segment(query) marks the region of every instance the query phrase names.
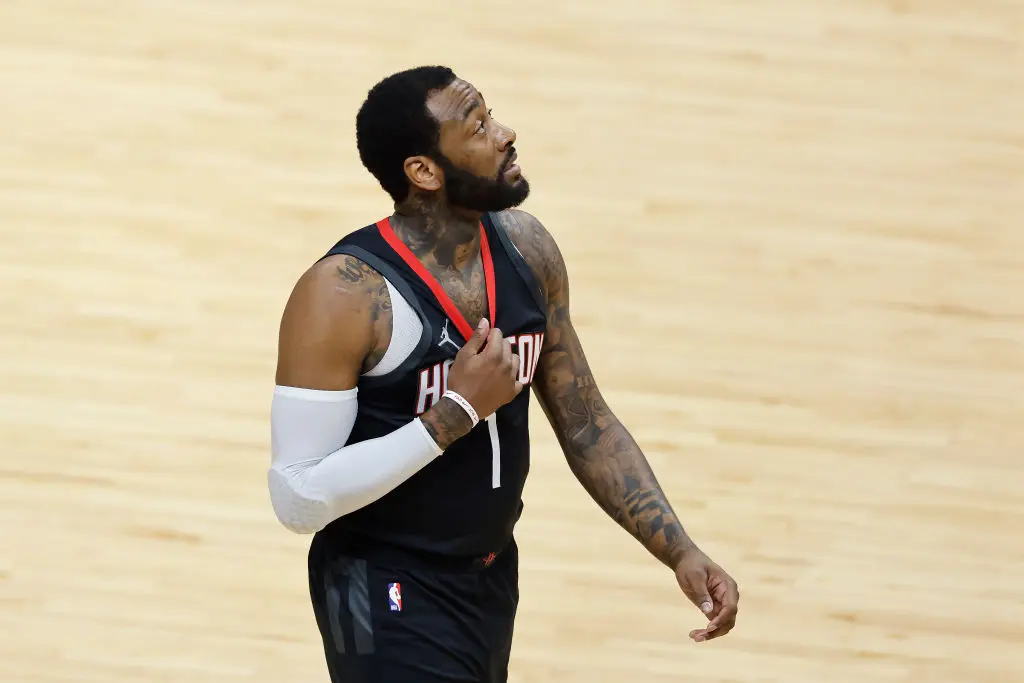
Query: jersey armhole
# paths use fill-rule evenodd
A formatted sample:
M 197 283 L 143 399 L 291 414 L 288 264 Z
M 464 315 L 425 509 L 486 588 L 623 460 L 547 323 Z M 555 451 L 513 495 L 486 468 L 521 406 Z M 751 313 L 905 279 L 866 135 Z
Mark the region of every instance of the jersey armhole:
M 389 287 L 389 292 L 393 290 L 397 291 L 416 315 L 422 328 L 419 338 L 409 354 L 395 367 L 382 374 L 361 374 L 358 381 L 359 385 L 367 387 L 388 385 L 402 378 L 404 370 L 416 365 L 425 352 L 433 336 L 433 329 L 415 294 L 404 278 L 391 266 L 387 262 L 360 246 L 349 244 L 336 245 L 325 257 L 341 254 L 347 254 L 359 259 L 377 272 Z M 389 342 L 389 350 L 394 341 L 396 329 L 393 325 L 392 338 Z

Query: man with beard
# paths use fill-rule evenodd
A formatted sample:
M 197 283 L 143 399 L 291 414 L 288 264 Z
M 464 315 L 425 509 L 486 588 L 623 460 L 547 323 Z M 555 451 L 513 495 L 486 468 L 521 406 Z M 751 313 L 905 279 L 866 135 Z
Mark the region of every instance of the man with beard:
M 529 466 L 528 410 L 532 387 L 577 478 L 602 509 L 672 571 L 680 588 L 709 621 L 690 635 L 698 643 L 727 634 L 735 623 L 738 595 L 735 582 L 700 550 L 682 528 L 639 447 L 602 399 L 570 319 L 567 273 L 556 242 L 536 218 L 516 208 L 530 191 L 516 161 L 515 133 L 492 117 L 481 93 L 446 67 L 419 67 L 391 75 L 372 87 L 356 118 L 360 159 L 395 201 L 395 213 L 344 237 L 300 277 L 283 312 L 272 412 L 272 461 L 267 483 L 279 522 L 296 533 L 315 533 L 308 555 L 309 588 L 331 678 L 336 683 L 506 682 L 518 593 L 518 555 L 513 530 L 522 510 L 522 492 Z

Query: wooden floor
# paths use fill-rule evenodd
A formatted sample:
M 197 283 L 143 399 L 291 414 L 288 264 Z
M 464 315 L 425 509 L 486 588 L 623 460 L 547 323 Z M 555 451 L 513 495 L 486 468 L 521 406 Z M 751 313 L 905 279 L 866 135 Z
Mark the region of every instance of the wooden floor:
M 1016 0 L 772 0 L 517 3 L 284 0 L 8 0 L 0 5 L 0 408 L 0 682 L 307 682 L 327 680 L 304 581 L 307 538 L 288 533 L 273 518 L 264 483 L 279 312 L 297 275 L 340 236 L 388 213 L 387 199 L 359 164 L 353 137 L 355 111 L 371 83 L 394 70 L 426 62 L 450 64 L 484 91 L 497 116 L 518 130 L 520 162 L 536 190 L 526 206 L 555 232 L 570 264 L 576 321 L 605 395 L 644 448 L 693 536 L 738 578 L 743 596 L 739 627 L 728 639 L 697 646 L 685 634 L 704 622 L 667 573 L 599 511 L 571 476 L 539 411 L 534 415 L 535 457 L 522 527 L 522 604 L 513 656 L 512 682 L 1019 683 L 1024 680 L 1024 41 L 1024 4 Z

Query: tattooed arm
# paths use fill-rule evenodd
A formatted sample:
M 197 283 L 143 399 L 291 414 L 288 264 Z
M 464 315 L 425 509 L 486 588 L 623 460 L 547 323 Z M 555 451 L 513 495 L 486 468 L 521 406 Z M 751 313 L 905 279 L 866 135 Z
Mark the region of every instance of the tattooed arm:
M 509 235 L 540 280 L 547 299 L 547 332 L 533 384 L 534 392 L 555 432 L 572 472 L 602 509 L 646 547 L 651 554 L 667 566 L 675 568 L 684 553 L 694 545 L 682 527 L 644 455 L 631 435 L 605 402 L 596 383 L 570 318 L 569 287 L 565 264 L 556 242 L 536 218 L 518 209 L 501 215 Z
M 690 638 L 699 643 L 728 634 L 735 624 L 739 594 L 735 581 L 696 546 L 682 527 L 639 446 L 605 402 L 593 376 L 570 318 L 569 288 L 565 265 L 555 240 L 534 217 L 516 209 L 500 216 L 503 226 L 541 282 L 547 301 L 547 333 L 532 387 L 553 428 L 574 475 L 606 513 L 644 545 L 652 555 L 673 570 L 681 590 L 708 617 L 707 627 L 690 631 Z

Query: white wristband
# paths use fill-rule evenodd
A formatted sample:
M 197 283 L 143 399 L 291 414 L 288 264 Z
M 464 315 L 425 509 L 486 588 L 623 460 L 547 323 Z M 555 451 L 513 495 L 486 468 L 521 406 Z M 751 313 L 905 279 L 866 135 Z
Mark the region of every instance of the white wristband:
M 475 427 L 480 421 L 478 414 L 471 404 L 463 397 L 459 394 L 449 389 L 443 393 L 442 398 L 446 397 L 457 403 L 470 416 L 472 423 L 472 427 Z

